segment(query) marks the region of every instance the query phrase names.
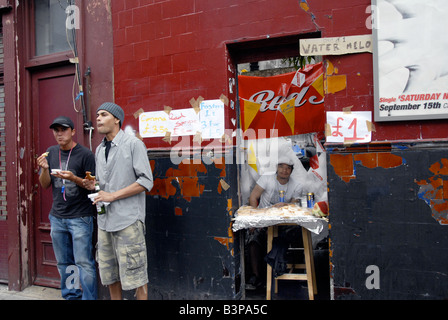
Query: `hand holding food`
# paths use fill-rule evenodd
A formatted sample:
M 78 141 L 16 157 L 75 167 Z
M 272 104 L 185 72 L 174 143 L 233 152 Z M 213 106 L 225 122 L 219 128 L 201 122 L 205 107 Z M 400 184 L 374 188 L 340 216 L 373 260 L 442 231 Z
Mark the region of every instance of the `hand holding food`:
M 86 171 L 86 175 L 82 182 L 85 189 L 86 188 L 88 190 L 94 190 L 95 186 L 95 181 L 96 183 L 95 176 L 91 175 L 91 173 L 90 171 Z
M 42 167 L 44 169 L 48 169 L 49 167 L 48 162 L 46 158 L 48 157 L 49 153 L 50 152 L 46 152 L 37 158 L 37 162 L 38 166 Z
M 85 179 L 90 180 L 95 180 L 95 176 L 92 176 L 90 171 L 86 171 L 86 175 Z

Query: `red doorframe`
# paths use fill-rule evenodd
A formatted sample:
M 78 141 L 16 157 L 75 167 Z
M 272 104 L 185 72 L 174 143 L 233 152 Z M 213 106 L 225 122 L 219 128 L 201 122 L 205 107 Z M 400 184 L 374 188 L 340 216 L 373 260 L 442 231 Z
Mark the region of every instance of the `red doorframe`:
M 47 68 L 31 73 L 32 104 L 31 104 L 33 123 L 32 131 L 34 135 L 32 139 L 35 156 L 42 154 L 49 146 L 57 144 L 49 127 L 53 119 L 62 115 L 70 117 L 75 125 L 76 134 L 74 138 L 75 141 L 83 141 L 83 119 L 81 110 L 74 111 L 72 90 L 75 79 L 75 68 L 72 64 L 67 66 Z M 50 235 L 50 223 L 48 217 L 52 204 L 52 189 L 44 189 L 39 186 L 37 171 L 35 172 L 33 184 L 34 183 L 33 209 L 30 215 L 32 219 L 32 235 L 30 239 L 30 267 L 32 283 L 38 285 L 54 287 L 60 287 L 60 281 Z
M 8 189 L 7 199 L 8 213 L 7 227 L 8 231 L 8 282 L 9 290 L 16 291 L 21 291 L 32 284 L 33 278 L 32 271 L 33 257 L 31 251 L 33 247 L 32 239 L 34 226 L 33 221 L 33 199 L 36 192 L 35 161 L 34 136 L 33 127 L 37 126 L 32 109 L 33 95 L 32 91 L 31 74 L 45 68 L 62 67 L 66 65 L 73 68 L 67 59 L 72 56 L 69 52 L 60 53 L 34 58 L 32 49 L 33 44 L 32 37 L 34 26 L 30 22 L 30 1 L 23 6 L 13 7 L 8 11 L 4 11 L 2 16 L 4 36 L 4 64 L 5 108 L 6 154 Z M 83 130 L 81 126 L 79 132 L 81 139 Z
M 15 39 L 17 34 L 16 25 L 13 21 L 16 14 L 13 7 L 10 11 L 2 11 L 4 51 L 4 77 L 5 99 L 5 116 L 6 150 L 7 173 L 8 189 L 12 191 L 7 193 L 7 202 L 8 216 L 7 220 L 8 236 L 8 284 L 10 290 L 20 291 L 28 285 L 26 276 L 22 278 L 22 248 L 27 245 L 26 237 L 21 241 L 21 230 L 20 226 L 22 221 L 19 214 L 19 204 L 21 197 L 15 190 L 19 190 L 19 178 L 18 174 L 19 162 L 18 121 L 17 117 L 18 103 L 17 91 L 18 79 L 16 65 L 16 53 L 17 45 Z
M 31 83 L 31 73 L 50 67 L 60 67 L 64 65 L 71 65 L 68 60 L 72 56 L 71 52 L 64 52 L 38 57 L 34 56 L 34 27 L 32 9 L 33 1 L 26 1 L 17 7 L 13 1 L 0 0 L 0 18 L 3 22 L 4 39 L 5 91 L 6 153 L 8 189 L 7 201 L 8 211 L 7 229 L 8 235 L 8 282 L 10 290 L 20 291 L 32 284 L 30 266 L 32 262 L 29 256 L 31 232 L 33 228 L 31 218 L 34 186 L 33 182 L 35 165 L 33 145 L 33 119 L 30 108 L 32 102 Z M 81 27 L 77 32 L 77 38 L 81 75 L 91 66 L 92 78 L 84 88 L 86 98 L 91 108 L 87 108 L 89 120 L 94 122 L 96 107 L 105 101 L 114 101 L 113 60 L 113 38 L 110 5 L 88 8 L 86 0 L 74 0 L 81 11 Z M 77 130 L 79 135 L 79 143 L 89 146 L 89 136 L 80 126 Z M 92 146 L 96 147 L 103 137 L 93 131 Z

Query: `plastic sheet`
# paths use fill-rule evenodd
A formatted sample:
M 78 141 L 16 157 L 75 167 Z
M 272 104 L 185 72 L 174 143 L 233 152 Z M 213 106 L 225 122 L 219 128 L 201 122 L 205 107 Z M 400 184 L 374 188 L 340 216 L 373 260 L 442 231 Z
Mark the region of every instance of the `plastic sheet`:
M 311 208 L 305 208 L 294 205 L 288 205 L 280 208 L 274 206 L 269 208 L 259 209 L 253 208 L 249 206 L 244 206 L 238 209 L 233 222 L 232 229 L 235 232 L 242 229 L 261 228 L 283 224 L 295 224 L 303 227 L 311 231 L 313 246 L 328 236 L 328 223 L 327 219 L 314 216 L 313 217 Z

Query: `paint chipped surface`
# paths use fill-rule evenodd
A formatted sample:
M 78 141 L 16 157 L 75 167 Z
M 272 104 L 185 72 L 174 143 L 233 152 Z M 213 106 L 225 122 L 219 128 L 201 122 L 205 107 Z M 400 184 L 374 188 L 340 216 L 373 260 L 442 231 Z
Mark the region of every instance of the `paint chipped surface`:
M 230 244 L 233 244 L 234 242 L 234 234 L 232 230 L 231 225 L 228 229 L 228 237 L 214 237 L 214 240 L 218 241 L 221 244 L 225 246 L 226 246 L 227 250 L 229 250 L 231 249 L 231 255 L 234 256 L 234 250 L 233 248 L 230 248 Z
M 346 89 L 347 85 L 347 80 L 346 75 L 338 75 L 338 68 L 334 66 L 331 62 L 327 60 L 325 64 L 326 71 L 325 76 L 324 87 L 325 93 L 330 94 L 332 94 Z
M 152 195 L 157 195 L 167 199 L 179 193 L 181 195 L 187 200 L 191 200 L 191 197 L 199 197 L 203 194 L 205 187 L 204 185 L 200 184 L 198 176 L 200 174 L 204 175 L 207 174 L 207 170 L 205 166 L 202 162 L 198 163 L 192 160 L 186 159 L 179 164 L 177 168 L 170 167 L 161 175 L 154 174 L 154 185 L 149 194 Z M 154 173 L 155 161 L 151 160 L 151 166 Z
M 356 165 L 361 165 L 367 168 L 372 169 L 380 167 L 386 169 L 394 168 L 402 165 L 406 163 L 405 159 L 397 155 L 385 152 L 387 153 L 372 153 L 350 154 L 330 154 L 330 164 L 332 165 L 335 172 L 343 181 L 347 183 L 356 178 Z
M 164 173 L 154 169 L 156 168 L 155 160 L 150 161 L 153 172 L 154 180 L 154 186 L 148 195 L 159 196 L 165 199 L 178 195 L 182 196 L 185 200 L 189 201 L 193 198 L 201 197 L 206 190 L 201 178 L 206 176 L 208 172 L 205 164 L 201 160 L 184 159 L 176 168 L 172 167 L 168 168 Z M 217 158 L 212 160 L 215 168 L 219 170 L 218 176 L 222 178 L 226 178 L 226 170 L 224 160 L 224 158 Z M 219 194 L 221 194 L 229 188 L 224 187 L 220 180 L 216 180 L 216 189 Z
M 313 24 L 315 25 L 316 29 L 316 30 L 320 30 L 320 29 L 315 20 L 316 20 L 316 16 L 310 11 L 310 9 L 309 5 L 306 0 L 299 0 L 299 5 L 302 10 L 309 14 L 310 17 Z
M 442 159 L 438 162 L 432 164 L 429 170 L 434 175 L 425 180 L 415 180 L 415 183 L 420 186 L 418 194 L 419 199 L 423 200 L 432 210 L 432 217 L 442 225 L 448 225 L 448 159 Z

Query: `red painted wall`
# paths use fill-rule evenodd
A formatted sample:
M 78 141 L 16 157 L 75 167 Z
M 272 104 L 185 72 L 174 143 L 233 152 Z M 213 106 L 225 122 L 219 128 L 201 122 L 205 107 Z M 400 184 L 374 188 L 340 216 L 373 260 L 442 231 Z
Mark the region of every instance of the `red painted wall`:
M 201 96 L 207 99 L 218 99 L 222 93 L 228 95 L 227 65 L 228 61 L 226 44 L 261 39 L 320 31 L 323 37 L 371 34 L 365 24 L 370 14 L 365 12 L 371 1 L 367 0 L 324 1 L 284 0 L 275 1 L 267 0 L 174 0 L 170 1 L 150 0 L 113 0 L 112 5 L 112 16 L 114 43 L 115 99 L 125 109 L 126 117 L 125 124 L 138 131 L 138 121 L 133 114 L 141 108 L 145 111 L 163 110 L 165 105 L 177 109 L 190 107 L 189 100 Z M 373 80 L 372 55 L 367 53 L 323 58 L 331 63 L 337 70 L 326 77 L 341 75 L 346 76 L 345 89 L 326 96 L 326 111 L 340 111 L 343 107 L 353 106 L 352 111 L 373 111 Z M 375 141 L 413 140 L 446 138 L 448 134 L 447 120 L 437 121 L 413 121 L 386 123 L 376 123 L 372 138 Z M 159 138 L 144 139 L 149 148 L 166 148 L 171 147 Z M 232 127 L 227 114 L 227 129 Z

